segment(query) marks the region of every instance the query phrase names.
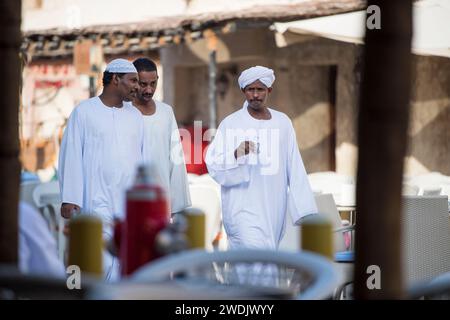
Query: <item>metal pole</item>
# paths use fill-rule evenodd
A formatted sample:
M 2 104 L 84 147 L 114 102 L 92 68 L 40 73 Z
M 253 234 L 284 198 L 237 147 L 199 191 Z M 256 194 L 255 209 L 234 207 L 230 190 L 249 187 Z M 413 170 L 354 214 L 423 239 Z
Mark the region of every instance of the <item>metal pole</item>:
M 89 76 L 89 96 L 92 97 L 96 96 L 96 90 L 97 92 L 96 83 L 96 77 L 92 76 Z
M 216 50 L 211 50 L 209 54 L 209 129 L 215 129 L 217 125 L 217 117 L 216 113 L 217 109 L 217 92 L 216 88 L 217 68 L 216 54 Z

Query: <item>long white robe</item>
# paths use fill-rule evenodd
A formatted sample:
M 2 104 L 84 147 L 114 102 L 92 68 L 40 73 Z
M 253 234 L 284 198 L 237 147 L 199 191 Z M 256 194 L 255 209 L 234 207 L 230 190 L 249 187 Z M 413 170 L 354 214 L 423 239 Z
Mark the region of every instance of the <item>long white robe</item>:
M 107 241 L 112 238 L 114 218 L 125 219 L 125 190 L 132 185 L 138 164 L 143 161 L 144 143 L 144 128 L 141 113 L 129 102 L 123 102 L 123 107 L 119 108 L 105 106 L 99 97 L 94 97 L 79 104 L 71 113 L 61 144 L 58 173 L 62 202 L 75 204 L 81 207 L 83 213 L 92 214 L 101 218 L 103 223 L 103 237 Z M 104 278 L 108 281 L 117 281 L 119 276 L 119 265 L 117 259 L 104 250 L 103 257 Z
M 155 100 L 156 110 L 153 115 L 144 115 L 144 160 L 152 162 L 162 185 L 168 194 L 170 201 L 171 212 L 174 213 L 181 211 L 191 205 L 185 162 L 177 124 L 172 107 L 162 102 Z
M 215 137 L 208 150 L 206 158 L 209 173 L 221 186 L 223 222 L 229 239 L 230 248 L 237 248 L 242 247 L 268 249 L 277 249 L 284 232 L 286 211 L 288 204 L 294 222 L 298 222 L 303 217 L 309 214 L 317 213 L 317 209 L 298 148 L 294 129 L 290 120 L 286 115 L 273 109 L 269 109 L 272 116 L 270 120 L 257 120 L 250 115 L 245 104 L 243 108 L 225 118 L 220 125 Z M 246 140 L 253 141 L 259 148 L 259 153 L 254 153 L 235 159 L 234 152 L 241 142 Z
M 125 191 L 133 182 L 138 163 L 142 161 L 143 145 L 143 122 L 141 114 L 128 102 L 124 102 L 122 108 L 106 107 L 98 97 L 95 97 L 84 101 L 77 106 L 71 114 L 63 137 L 60 151 L 58 175 L 60 184 L 62 202 L 72 203 L 81 207 L 83 212 L 99 216 L 107 227 L 111 225 L 115 217 L 124 218 L 124 209 Z

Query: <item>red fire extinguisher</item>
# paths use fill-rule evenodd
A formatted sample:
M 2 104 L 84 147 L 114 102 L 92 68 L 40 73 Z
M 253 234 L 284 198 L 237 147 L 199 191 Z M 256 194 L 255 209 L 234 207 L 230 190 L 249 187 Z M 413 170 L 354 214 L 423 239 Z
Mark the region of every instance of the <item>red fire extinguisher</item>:
M 127 276 L 134 272 L 136 269 L 160 256 L 155 244 L 155 239 L 159 232 L 168 225 L 170 218 L 169 204 L 164 189 L 156 183 L 152 170 L 151 165 L 139 165 L 135 183 L 126 193 L 126 220 L 122 223 L 120 235 L 120 250 L 121 272 L 122 276 Z

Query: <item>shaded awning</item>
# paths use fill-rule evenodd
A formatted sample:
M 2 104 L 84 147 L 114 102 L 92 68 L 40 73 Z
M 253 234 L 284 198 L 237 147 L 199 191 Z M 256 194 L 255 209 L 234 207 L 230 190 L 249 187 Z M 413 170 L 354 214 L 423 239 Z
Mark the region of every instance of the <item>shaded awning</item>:
M 432 55 L 446 57 L 450 57 L 450 1 L 446 0 L 423 0 L 414 3 L 414 10 L 412 52 L 421 55 Z M 289 43 L 296 42 L 291 36 L 298 35 L 312 35 L 345 42 L 356 43 L 363 44 L 366 25 L 366 11 L 355 12 L 284 23 L 275 23 L 274 25 L 277 32 L 289 38 Z M 383 24 L 383 14 L 381 11 L 381 28 Z
M 177 16 L 159 17 L 153 17 L 147 20 L 128 23 L 97 25 L 90 25 L 77 29 L 70 29 L 63 27 L 41 30 L 28 30 L 23 33 L 23 39 L 21 51 L 34 59 L 62 58 L 72 56 L 75 42 L 82 39 L 95 39 L 101 42 L 104 54 L 117 54 L 143 52 L 156 49 L 168 45 L 194 41 L 204 37 L 205 32 L 209 33 L 212 31 L 218 34 L 223 34 L 245 28 L 267 27 L 276 22 L 284 22 L 355 11 L 365 8 L 366 4 L 365 0 L 305 0 L 301 2 L 251 6 L 245 10 L 228 10 L 198 14 L 185 14 Z

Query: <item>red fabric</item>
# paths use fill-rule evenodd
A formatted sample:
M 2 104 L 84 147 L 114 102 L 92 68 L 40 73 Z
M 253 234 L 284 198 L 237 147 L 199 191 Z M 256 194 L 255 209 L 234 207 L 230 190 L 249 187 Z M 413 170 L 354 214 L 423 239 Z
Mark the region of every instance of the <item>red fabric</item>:
M 182 137 L 182 141 L 181 141 L 185 158 L 186 164 L 186 168 L 188 173 L 192 173 L 200 175 L 207 173 L 207 168 L 204 160 L 204 156 L 206 152 L 207 147 L 209 143 L 208 141 L 203 141 L 204 132 L 209 128 L 202 128 L 201 137 L 197 137 L 197 139 L 194 139 L 194 126 L 190 126 L 183 128 L 190 132 L 190 139 L 185 138 L 187 137 Z M 201 152 L 201 159 L 200 163 L 194 163 L 194 152 Z

